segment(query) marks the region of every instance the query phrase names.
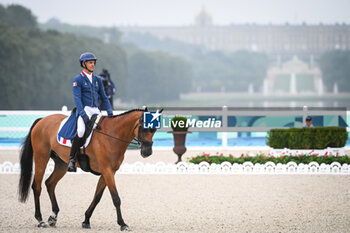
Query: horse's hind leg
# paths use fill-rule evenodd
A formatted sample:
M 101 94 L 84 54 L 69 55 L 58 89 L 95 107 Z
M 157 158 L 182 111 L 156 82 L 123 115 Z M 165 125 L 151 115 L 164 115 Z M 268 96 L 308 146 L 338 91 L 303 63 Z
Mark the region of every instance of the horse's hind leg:
M 50 176 L 45 182 L 49 196 L 51 201 L 52 209 L 52 213 L 48 219 L 48 224 L 52 227 L 56 226 L 58 211 L 59 213 L 59 209 L 55 194 L 55 188 L 58 182 L 66 173 L 67 169 L 67 165 L 64 161 L 60 159 L 54 151 L 51 151 L 50 157 L 54 160 L 55 164 L 54 170 Z
M 49 156 L 48 152 L 47 154 L 41 151 L 40 153 L 38 152 L 34 152 L 35 169 L 35 173 L 33 182 L 32 187 L 34 195 L 35 209 L 35 217 L 39 223 L 37 227 L 47 227 L 47 225 L 43 220 L 42 222 L 42 217 L 40 207 L 40 196 L 42 188 L 41 187 L 42 180 L 44 175 L 47 164 L 49 160 Z
M 90 218 L 95 208 L 99 202 L 103 194 L 106 184 L 102 175 L 100 178 L 97 185 L 95 193 L 94 198 L 89 207 L 86 211 L 85 214 L 85 219 L 81 226 L 84 228 L 90 228 Z

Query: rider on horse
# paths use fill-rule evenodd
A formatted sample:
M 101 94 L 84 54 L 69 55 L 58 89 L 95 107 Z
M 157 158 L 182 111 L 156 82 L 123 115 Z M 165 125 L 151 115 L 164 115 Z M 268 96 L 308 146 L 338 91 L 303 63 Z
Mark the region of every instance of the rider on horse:
M 69 165 L 68 166 L 68 171 L 72 172 L 76 172 L 75 160 L 76 154 L 79 151 L 85 131 L 85 126 L 89 121 L 92 115 L 101 113 L 98 107 L 99 103 L 97 98 L 101 98 L 101 99 L 106 110 L 107 110 L 108 116 L 112 116 L 113 112 L 109 101 L 105 93 L 104 88 L 102 81 L 99 77 L 94 75 L 93 73 L 97 59 L 93 53 L 87 52 L 80 55 L 80 64 L 83 69 L 81 73 L 73 78 L 73 89 L 74 101 L 77 108 L 77 134 L 73 140 L 73 143 L 71 148 Z

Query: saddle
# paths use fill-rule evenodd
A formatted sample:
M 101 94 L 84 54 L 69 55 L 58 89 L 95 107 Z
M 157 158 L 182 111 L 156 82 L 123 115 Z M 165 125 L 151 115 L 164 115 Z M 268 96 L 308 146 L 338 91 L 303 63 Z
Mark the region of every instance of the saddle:
M 93 131 L 97 126 L 100 120 L 102 115 L 94 114 L 91 118 L 86 125 L 85 130 L 85 132 L 82 141 L 83 143 L 79 146 L 82 147 L 86 147 L 89 145 L 92 135 Z M 65 137 L 63 133 L 60 132 L 64 131 L 61 129 L 65 127 L 68 128 L 67 125 L 72 125 L 69 121 L 69 120 L 72 116 L 68 117 L 70 118 L 66 118 L 62 121 L 58 131 L 57 139 L 58 143 L 64 146 L 71 147 L 72 145 L 72 140 L 76 134 L 76 126 L 74 134 L 70 133 L 68 134 L 70 135 L 74 135 L 70 137 Z
M 80 149 L 76 155 L 81 169 L 86 172 L 90 172 L 95 175 L 101 175 L 101 174 L 92 170 L 89 163 L 89 157 L 86 155 L 85 150 L 85 143 L 88 138 L 91 137 L 92 131 L 94 130 L 94 126 L 97 119 L 97 118 L 100 119 L 99 115 L 98 114 L 94 114 L 86 125 L 85 130 L 84 136 L 83 136 L 81 145 L 80 146 L 80 147 L 83 146 L 83 154 L 80 153 Z M 95 126 L 98 127 L 99 127 L 99 125 Z
M 93 114 L 91 118 L 85 126 L 85 131 L 84 135 L 82 139 L 82 144 L 81 146 L 85 145 L 85 143 L 88 138 L 94 129 L 94 125 L 99 115 L 97 114 Z
M 89 145 L 92 135 L 93 131 L 95 128 L 99 128 L 98 124 L 100 120 L 102 115 L 94 114 L 91 118 L 86 125 L 85 130 L 85 131 L 81 144 L 78 146 L 83 149 L 83 153 L 78 152 L 76 156 L 77 159 L 79 163 L 81 169 L 86 172 L 90 172 L 94 174 L 95 175 L 100 175 L 100 173 L 93 171 L 90 166 L 89 162 L 89 158 L 86 154 L 85 152 L 85 148 Z M 59 143 L 60 144 L 69 147 L 73 146 L 72 145 L 72 139 L 68 139 L 64 138 L 58 133 L 57 139 Z M 68 121 L 68 117 L 62 121 L 59 129 L 58 132 L 60 132 L 61 128 L 64 127 L 65 123 Z M 71 114 L 75 114 L 73 110 Z

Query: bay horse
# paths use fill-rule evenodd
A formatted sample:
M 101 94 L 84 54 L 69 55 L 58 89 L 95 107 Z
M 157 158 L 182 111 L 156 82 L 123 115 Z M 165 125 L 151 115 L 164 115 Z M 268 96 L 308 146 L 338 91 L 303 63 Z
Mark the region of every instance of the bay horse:
M 91 170 L 101 174 L 96 189 L 95 194 L 91 203 L 85 213 L 85 219 L 81 226 L 84 228 L 90 228 L 90 218 L 95 208 L 99 202 L 106 186 L 108 187 L 117 213 L 117 221 L 122 231 L 129 230 L 128 226 L 123 220 L 121 212 L 121 201 L 117 191 L 114 177 L 116 172 L 120 167 L 123 161 L 125 152 L 130 142 L 135 138 L 141 145 L 141 152 L 142 157 L 149 157 L 152 153 L 153 136 L 156 130 L 154 129 L 145 129 L 143 126 L 143 114 L 145 110 L 136 109 L 111 117 L 102 116 L 99 126 L 99 134 L 96 130 L 92 136 L 90 144 L 86 148 L 86 153 L 89 158 Z M 52 207 L 52 213 L 48 219 L 49 226 L 55 226 L 59 209 L 55 194 L 55 188 L 59 180 L 66 174 L 68 167 L 70 148 L 65 146 L 60 145 L 57 141 L 57 134 L 61 121 L 67 116 L 62 114 L 54 114 L 43 118 L 37 119 L 32 125 L 28 134 L 24 140 L 20 154 L 20 164 L 21 170 L 19 184 L 19 201 L 25 202 L 28 196 L 32 175 L 33 159 L 35 164 L 34 178 L 32 184 L 35 206 L 35 217 L 39 223 L 37 227 L 49 227 L 42 219 L 40 207 L 40 202 L 41 186 L 46 167 L 50 158 L 54 159 L 55 165 L 52 174 L 46 179 L 45 184 L 48 192 Z M 78 168 L 80 166 L 77 161 Z

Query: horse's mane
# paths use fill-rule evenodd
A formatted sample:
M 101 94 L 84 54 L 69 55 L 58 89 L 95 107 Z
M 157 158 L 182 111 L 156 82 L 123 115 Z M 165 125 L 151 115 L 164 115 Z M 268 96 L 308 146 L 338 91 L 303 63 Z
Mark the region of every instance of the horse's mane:
M 131 113 L 131 112 L 140 111 L 144 112 L 146 110 L 142 109 L 131 109 L 133 110 L 129 110 L 120 114 L 111 116 L 114 117 L 112 118 L 118 117 Z

